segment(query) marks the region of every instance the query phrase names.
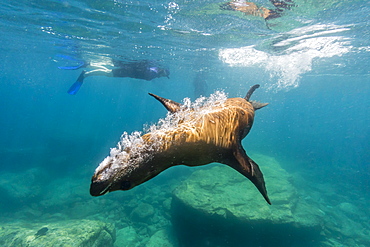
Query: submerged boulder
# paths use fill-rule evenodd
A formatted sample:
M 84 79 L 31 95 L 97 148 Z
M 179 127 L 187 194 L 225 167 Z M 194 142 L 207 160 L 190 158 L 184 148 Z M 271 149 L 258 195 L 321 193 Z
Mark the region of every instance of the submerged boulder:
M 157 231 L 156 233 L 151 236 L 148 242 L 145 246 L 148 247 L 157 247 L 161 246 L 162 247 L 173 247 L 174 245 L 171 241 L 170 235 L 167 231 L 162 229 L 162 230 Z
M 57 246 L 61 247 L 65 246 L 88 247 L 106 247 L 113 246 L 115 239 L 115 230 L 114 225 L 98 221 L 90 220 L 73 220 L 69 221 L 65 221 L 42 224 L 35 223 L 35 224 L 16 222 L 18 223 L 11 223 L 5 224 L 3 223 L 0 229 L 0 240 L 1 246 L 26 246 L 30 247 Z
M 211 244 L 217 246 L 232 245 L 259 244 L 265 246 L 276 245 L 276 241 L 280 242 L 279 246 L 302 246 L 309 245 L 319 239 L 320 231 L 319 210 L 312 209 L 299 200 L 299 196 L 291 181 L 291 177 L 279 164 L 274 158 L 262 155 L 252 155 L 253 159 L 259 164 L 265 178 L 267 188 L 272 205 L 268 205 L 260 194 L 250 181 L 228 166 L 222 165 L 217 165 L 210 168 L 196 171 L 174 190 L 172 206 L 174 223 L 180 238 L 189 239 L 184 233 L 193 235 L 194 241 L 189 245 L 200 245 Z M 236 236 L 241 236 L 234 244 Z M 195 237 L 200 231 L 199 240 Z M 218 238 L 218 234 L 223 237 Z
M 144 222 L 148 220 L 148 218 L 152 217 L 154 213 L 154 209 L 153 206 L 147 203 L 141 203 L 131 212 L 130 216 L 132 220 L 137 221 L 144 221 Z
M 126 227 L 121 229 L 120 228 L 117 232 L 117 236 L 116 241 L 114 244 L 115 247 L 129 247 L 136 246 L 139 240 L 138 241 L 138 236 L 136 231 L 133 227 L 129 226 Z
M 0 207 L 1 211 L 14 211 L 26 205 L 36 202 L 42 198 L 42 187 L 41 185 L 44 180 L 45 174 L 41 169 L 37 168 L 33 168 L 31 169 L 19 172 L 4 172 L 0 174 L 0 191 L 2 192 L 2 196 L 0 198 Z

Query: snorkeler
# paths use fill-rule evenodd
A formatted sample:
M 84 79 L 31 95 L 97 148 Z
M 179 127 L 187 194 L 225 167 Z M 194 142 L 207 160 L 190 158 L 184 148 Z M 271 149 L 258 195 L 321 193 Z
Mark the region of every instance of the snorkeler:
M 262 17 L 266 20 L 277 18 L 282 16 L 281 15 L 285 9 L 289 9 L 294 6 L 295 6 L 292 0 L 284 0 L 280 1 L 274 0 L 270 0 L 270 2 L 274 5 L 276 9 L 272 10 L 273 9 L 268 9 L 264 7 L 258 7 L 255 3 L 251 2 L 248 2 L 244 0 L 232 0 L 232 1 L 225 3 L 220 6 L 221 9 L 228 10 L 240 11 L 248 15 L 254 15 L 252 16 Z
M 150 60 L 145 60 L 129 62 L 124 63 L 124 62 L 116 60 L 112 60 L 113 64 L 113 68 L 111 69 L 104 66 L 94 65 L 80 61 L 80 62 L 77 66 L 63 67 L 57 67 L 63 69 L 73 70 L 84 67 L 92 67 L 94 70 L 86 71 L 87 70 L 82 71 L 75 83 L 71 86 L 67 92 L 71 95 L 75 95 L 81 87 L 85 78 L 92 76 L 122 77 L 127 77 L 146 80 L 149 81 L 153 79 L 161 77 L 165 77 L 169 78 L 170 73 L 168 69 L 161 68 L 156 61 Z

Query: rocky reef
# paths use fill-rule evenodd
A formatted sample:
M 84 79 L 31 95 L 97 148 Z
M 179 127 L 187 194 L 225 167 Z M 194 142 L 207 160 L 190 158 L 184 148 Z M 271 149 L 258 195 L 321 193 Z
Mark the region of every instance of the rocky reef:
M 212 246 L 216 247 L 235 246 L 303 246 L 338 247 L 342 246 L 365 247 L 370 246 L 369 200 L 367 195 L 353 189 L 348 182 L 334 183 L 330 180 L 317 177 L 318 171 L 302 168 L 301 161 L 284 161 L 251 152 L 251 157 L 258 163 L 265 176 L 266 184 L 272 205 L 268 205 L 250 181 L 229 167 L 218 164 L 194 168 L 180 166 L 169 169 L 154 179 L 129 191 L 111 193 L 101 198 L 91 197 L 88 193 L 89 173 L 74 176 L 52 177 L 51 181 L 46 181 L 45 171 L 34 168 L 21 172 L 0 174 L 0 189 L 3 193 L 0 199 L 0 246 L 95 246 L 133 247 L 152 246 L 181 247 Z
M 352 189 L 346 187 L 345 183 L 337 187 L 325 181 L 318 181 L 310 171 L 288 172 L 284 170 L 277 160 L 271 157 L 259 154 L 250 155 L 260 166 L 265 178 L 267 188 L 272 205 L 268 205 L 259 193 L 249 181 L 237 172 L 224 165 L 213 165 L 197 170 L 179 184 L 173 193 L 172 208 L 172 221 L 174 232 L 181 246 L 265 246 L 320 246 L 324 247 L 341 246 L 353 246 L 362 247 L 369 246 L 370 241 L 368 217 L 369 210 L 366 206 L 366 199 L 362 198 L 357 206 L 351 202 L 348 193 Z M 353 190 L 350 195 L 355 199 L 360 196 Z M 361 211 L 359 206 L 366 210 Z
M 201 246 L 208 243 L 212 246 L 224 246 L 231 243 L 231 246 L 244 246 L 248 244 L 252 246 L 276 246 L 277 241 L 282 246 L 317 246 L 317 242 L 321 240 L 321 234 L 320 220 L 322 213 L 317 208 L 308 206 L 300 198 L 290 176 L 279 164 L 275 159 L 261 155 L 254 155 L 253 159 L 259 164 L 265 176 L 266 184 L 272 204 L 268 205 L 250 182 L 240 174 L 227 166 L 219 165 L 195 172 L 174 191 L 174 197 L 172 206 L 174 217 L 174 223 L 180 238 L 186 243 L 189 236 L 181 235 L 182 232 L 198 235 L 197 242 L 189 242 L 189 246 Z
M 26 246 L 30 247 L 59 246 L 99 247 L 106 247 L 113 246 L 115 239 L 115 230 L 114 225 L 98 221 L 88 220 L 71 220 L 67 221 L 62 221 L 46 223 L 28 223 L 22 222 L 3 224 L 0 229 L 0 246 Z

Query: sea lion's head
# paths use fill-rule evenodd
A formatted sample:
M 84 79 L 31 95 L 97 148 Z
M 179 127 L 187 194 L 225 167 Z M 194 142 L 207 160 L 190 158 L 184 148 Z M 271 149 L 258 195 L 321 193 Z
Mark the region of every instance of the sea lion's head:
M 123 180 L 119 179 L 120 175 L 124 174 L 128 174 L 127 166 L 125 166 L 114 157 L 108 156 L 102 161 L 96 170 L 91 180 L 90 191 L 91 196 L 100 196 L 112 191 L 119 190 L 127 190 L 131 188 L 131 182 L 128 180 Z
M 123 190 L 129 190 L 142 183 L 152 176 L 153 169 L 147 169 L 146 162 L 150 161 L 151 152 L 146 149 L 146 145 L 142 145 L 142 141 L 141 137 L 137 136 L 137 140 L 132 143 L 130 147 L 122 148 L 121 149 L 120 142 L 117 148 L 111 149 L 110 157 L 109 155 L 100 163 L 91 179 L 90 192 L 91 196 L 100 196 L 112 191 Z

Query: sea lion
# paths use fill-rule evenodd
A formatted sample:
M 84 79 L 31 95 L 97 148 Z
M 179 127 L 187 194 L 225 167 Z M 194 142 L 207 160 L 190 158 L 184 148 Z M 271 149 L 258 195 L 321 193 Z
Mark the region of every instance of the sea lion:
M 267 202 L 271 204 L 267 194 L 263 175 L 258 166 L 246 153 L 242 146 L 241 141 L 249 132 L 253 123 L 255 110 L 260 109 L 268 104 L 249 101 L 251 95 L 259 85 L 253 85 L 244 98 L 231 98 L 216 102 L 210 105 L 203 106 L 198 109 L 189 109 L 179 103 L 151 94 L 149 94 L 161 102 L 170 113 L 173 125 L 151 130 L 146 134 L 130 141 L 121 140 L 117 148 L 112 149 L 110 156 L 106 157 L 96 169 L 91 182 L 90 192 L 91 196 L 100 196 L 108 192 L 119 190 L 128 190 L 154 177 L 167 168 L 177 165 L 198 166 L 216 162 L 228 165 L 246 177 L 256 186 Z

